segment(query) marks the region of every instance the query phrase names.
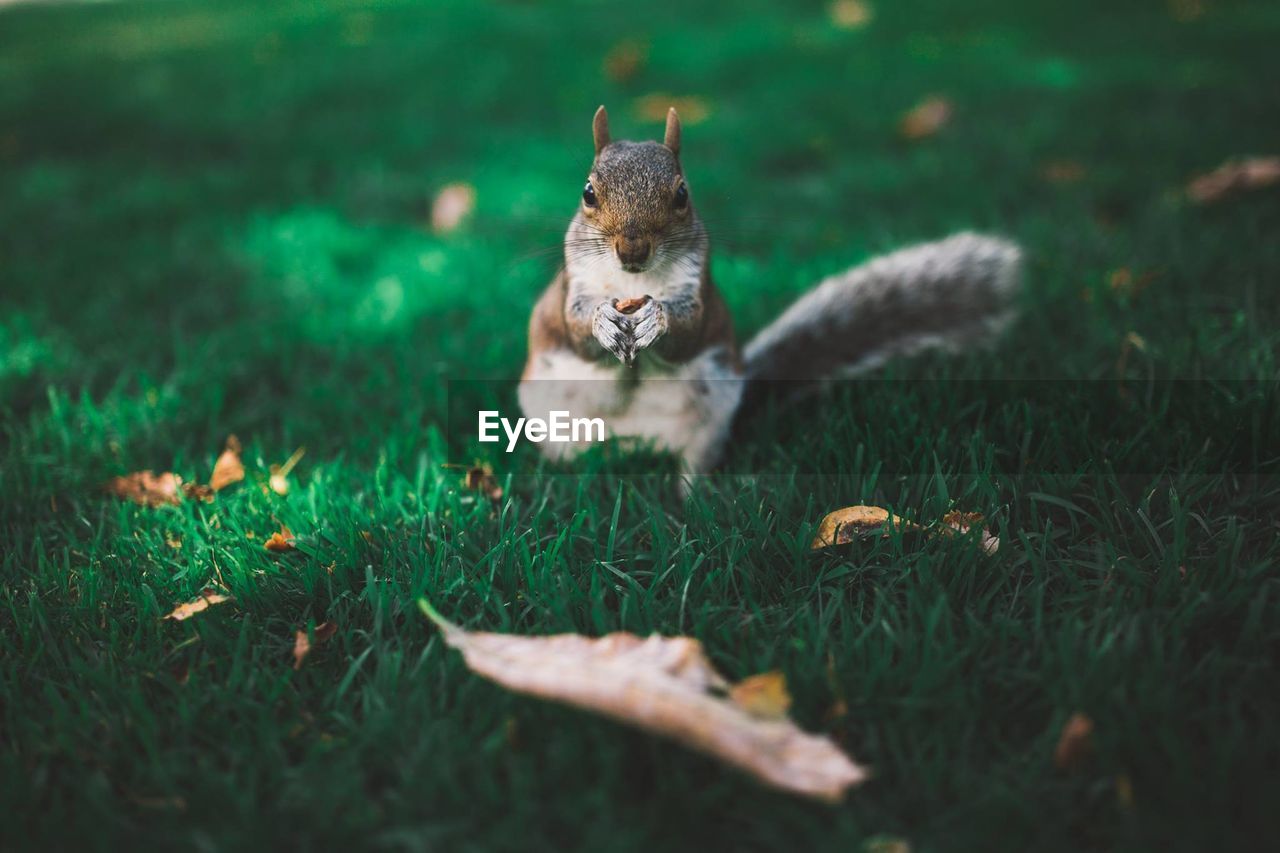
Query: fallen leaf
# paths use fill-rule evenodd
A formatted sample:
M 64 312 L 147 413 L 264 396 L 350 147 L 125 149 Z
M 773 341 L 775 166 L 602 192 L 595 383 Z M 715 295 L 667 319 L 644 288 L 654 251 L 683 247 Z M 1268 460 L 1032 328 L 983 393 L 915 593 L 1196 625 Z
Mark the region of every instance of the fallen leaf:
M 791 704 L 791 697 L 788 691 L 784 674 L 777 671 L 771 671 L 746 678 L 730 688 L 729 695 L 732 700 L 754 717 L 765 719 L 785 719 Z
M 497 479 L 491 466 L 487 463 L 468 467 L 464 475 L 463 484 L 467 490 L 479 492 L 483 494 L 495 503 L 501 501 L 504 491 L 502 486 Z
M 168 547 L 175 550 L 181 550 L 183 543 L 182 538 L 171 534 L 167 534 L 165 537 L 165 542 Z
M 833 24 L 838 28 L 848 30 L 861 29 L 871 22 L 874 15 L 871 6 L 862 0 L 837 0 L 829 6 L 829 16 Z
M 885 509 L 873 506 L 856 505 L 837 510 L 824 517 L 810 546 L 813 550 L 847 543 L 874 533 L 888 534 L 888 524 L 891 520 L 893 528 L 914 529 L 918 526 L 890 513 Z
M 1192 180 L 1187 187 L 1187 194 L 1195 203 L 1208 204 L 1241 192 L 1266 188 L 1280 184 L 1280 157 L 1258 157 L 1229 161 L 1213 171 Z
M 650 296 L 645 296 L 628 298 L 620 300 L 615 300 L 614 305 L 615 309 L 624 314 L 633 314 L 650 301 Z
M 982 533 L 979 543 L 984 552 L 992 555 L 999 549 L 999 539 L 982 527 L 983 518 L 981 514 L 956 511 L 948 512 L 938 523 L 927 528 L 875 506 L 856 505 L 833 511 L 823 518 L 810 545 L 811 551 L 838 545 L 848 544 L 858 539 L 874 535 L 888 536 L 891 529 L 949 535 L 966 534 L 974 527 L 981 529 Z
M 999 538 L 992 535 L 983 525 L 984 517 L 978 513 L 967 513 L 953 510 L 945 514 L 941 520 L 943 530 L 951 530 L 960 535 L 968 534 L 971 529 L 977 529 L 981 531 L 979 545 L 984 552 L 991 555 L 998 551 L 1000 543 Z
M 432 229 L 439 234 L 455 231 L 471 213 L 475 206 L 476 194 L 474 187 L 465 183 L 454 183 L 441 188 L 433 202 L 431 216 Z
M 603 67 L 605 74 L 613 81 L 623 83 L 630 81 L 642 70 L 648 58 L 649 46 L 646 42 L 636 39 L 625 39 L 611 48 L 604 58 Z
M 299 670 L 312 649 L 313 644 L 306 630 L 297 630 L 295 638 L 295 644 L 293 652 L 294 658 L 294 669 Z M 316 626 L 314 630 L 314 646 L 317 646 L 331 638 L 337 632 L 337 624 L 330 622 L 325 622 Z
M 283 496 L 288 494 L 290 487 L 287 479 L 289 475 L 305 453 L 305 447 L 300 447 L 281 465 L 270 465 L 269 486 L 271 490 Z
M 215 497 L 214 491 L 211 486 L 197 483 L 186 483 L 182 485 L 181 490 L 183 497 L 193 500 L 199 500 L 208 503 L 212 503 Z
M 267 551 L 274 553 L 282 553 L 295 550 L 294 540 L 294 536 L 290 529 L 286 526 L 282 525 L 281 530 L 272 534 L 268 539 L 264 541 L 263 546 Z
M 207 609 L 212 606 L 232 600 L 231 596 L 222 594 L 210 589 L 205 589 L 196 599 L 178 606 L 170 613 L 162 618 L 178 621 L 183 621 Z
M 1041 176 L 1046 182 L 1054 184 L 1066 184 L 1077 183 L 1086 176 L 1088 170 L 1080 163 L 1073 160 L 1053 160 L 1045 163 L 1041 171 Z
M 663 93 L 654 93 L 636 99 L 633 105 L 633 110 L 638 119 L 654 122 L 665 121 L 670 108 L 675 108 L 683 125 L 698 124 L 710 116 L 710 105 L 703 99 L 696 96 L 677 97 Z
M 180 491 L 182 479 L 177 475 L 167 471 L 156 476 L 150 469 L 113 478 L 104 485 L 104 489 L 114 496 L 143 505 L 153 507 L 178 504 L 181 500 Z
M 208 486 L 215 492 L 244 479 L 245 470 L 240 457 L 241 445 L 235 434 L 227 438 L 224 449 L 216 461 Z
M 599 713 L 610 718 L 673 739 L 689 747 L 714 756 L 778 788 L 830 802 L 839 801 L 846 789 L 865 780 L 867 771 L 850 760 L 829 738 L 805 733 L 788 720 L 765 720 L 754 717 L 732 700 L 718 694 L 729 687 L 704 654 L 697 640 L 686 637 L 639 636 L 616 632 L 597 639 L 571 634 L 538 637 L 468 632 L 446 621 L 423 599 L 418 602 L 424 613 L 442 631 L 446 643 L 461 652 L 471 670 L 512 690 Z
M 899 132 L 902 137 L 910 141 L 915 141 L 935 135 L 950 122 L 954 112 L 954 107 L 951 101 L 941 96 L 932 96 L 927 98 L 905 114 L 899 123 Z
M 1064 770 L 1077 770 L 1092 756 L 1094 723 L 1090 717 L 1077 711 L 1067 721 L 1064 725 L 1054 752 L 1054 762 L 1057 767 Z

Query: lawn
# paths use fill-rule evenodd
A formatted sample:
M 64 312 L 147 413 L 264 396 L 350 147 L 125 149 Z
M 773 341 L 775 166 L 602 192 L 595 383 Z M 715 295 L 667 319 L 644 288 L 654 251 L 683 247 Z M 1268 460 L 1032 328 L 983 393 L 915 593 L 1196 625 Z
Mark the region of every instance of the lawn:
M 1247 850 L 1278 834 L 1274 770 L 1280 763 L 1280 472 L 1276 468 L 1280 193 L 1272 188 L 1196 205 L 1183 187 L 1234 156 L 1280 154 L 1279 5 L 1261 0 L 876 2 L 870 22 L 841 29 L 823 3 L 625 4 L 246 2 L 0 5 L 0 809 L 0 847 L 330 848 L 515 850 L 858 849 L 870 839 L 904 839 L 915 850 Z M 745 338 L 821 277 L 886 250 L 972 227 L 1021 241 L 1029 257 L 1021 321 L 988 352 L 917 358 L 789 406 L 770 403 L 740 424 L 724 471 L 684 503 L 661 459 L 606 449 L 567 469 L 473 443 L 465 425 L 483 400 L 512 405 L 529 309 L 548 279 L 591 158 L 590 115 L 606 102 L 616 137 L 660 135 L 648 98 L 684 107 L 684 167 L 715 244 L 714 269 Z M 694 635 L 727 677 L 784 671 L 802 727 L 830 735 L 875 775 L 835 807 L 776 793 L 707 757 L 582 712 L 514 695 L 472 674 L 417 609 L 419 596 L 468 629 L 532 634 L 629 632 Z M 815 553 L 807 545 L 825 512 L 861 502 L 925 522 L 953 508 L 984 513 L 1003 543 L 993 557 L 958 539 L 897 536 Z M 212 501 L 147 508 L 104 495 L 105 480 L 145 468 L 206 480 L 228 434 L 238 435 L 249 476 Z M 451 234 L 431 230 L 431 198 L 454 181 L 475 187 L 475 213 Z M 1069 772 L 1052 759 L 1062 724 L 1077 711 L 1095 721 L 1093 755 Z M 928 139 L 903 141 L 900 116 L 933 94 L 954 104 L 953 121 Z M 487 457 L 506 491 L 497 505 L 465 489 L 456 466 Z M 235 597 L 184 622 L 160 618 L 209 587 Z M 327 621 L 338 631 L 294 670 L 294 633 Z M 287 496 L 264 487 L 269 469 L 302 448 Z M 297 536 L 297 551 L 276 555 L 262 544 L 283 523 Z

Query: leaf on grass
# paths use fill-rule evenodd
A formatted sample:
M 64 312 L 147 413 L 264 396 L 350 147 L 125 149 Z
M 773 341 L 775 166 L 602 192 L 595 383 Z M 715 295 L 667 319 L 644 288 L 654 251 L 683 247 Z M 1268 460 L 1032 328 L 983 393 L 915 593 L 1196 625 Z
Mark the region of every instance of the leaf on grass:
M 288 477 L 291 472 L 305 453 L 305 447 L 300 447 L 281 465 L 271 465 L 268 484 L 271 490 L 282 496 L 287 495 L 290 489 Z
M 1136 296 L 1146 289 L 1159 276 L 1155 270 L 1147 270 L 1136 274 L 1128 267 L 1121 267 L 1112 271 L 1108 277 L 1108 286 L 1112 292 L 1122 296 L 1131 297 Z
M 162 618 L 178 621 L 183 621 L 207 609 L 212 606 L 232 600 L 231 596 L 225 595 L 210 589 L 205 589 L 196 599 L 178 606 L 170 613 Z
M 432 230 L 439 234 L 449 233 L 457 229 L 471 213 L 475 206 L 476 194 L 475 188 L 466 183 L 455 183 L 444 186 L 437 194 L 432 204 L 431 217 Z
M 209 483 L 209 488 L 215 492 L 244 479 L 245 470 L 240 457 L 241 445 L 235 434 L 227 438 L 224 449 L 216 461 Z
M 721 693 L 730 687 L 706 658 L 698 641 L 687 637 L 638 636 L 618 632 L 596 639 L 573 634 L 533 637 L 464 631 L 441 617 L 424 599 L 419 601 L 422 611 L 440 628 L 448 645 L 460 650 L 472 671 L 514 691 L 585 709 L 672 739 L 716 757 L 777 788 L 831 802 L 839 801 L 846 789 L 863 781 L 868 776 L 827 738 L 805 733 L 788 720 L 758 719 Z
M 809 548 L 816 549 L 850 543 L 860 538 L 877 533 L 887 536 L 890 523 L 893 528 L 914 529 L 918 526 L 882 508 L 873 506 L 856 505 L 837 510 L 824 517 Z
M 968 534 L 973 528 L 980 531 L 979 545 L 986 554 L 993 554 L 997 552 L 1000 544 L 999 538 L 992 535 L 983 525 L 984 517 L 978 513 L 967 513 L 953 510 L 945 514 L 941 520 L 941 530 L 945 532 L 949 530 L 961 535 Z
M 1064 724 L 1054 752 L 1054 762 L 1057 767 L 1064 770 L 1076 770 L 1085 764 L 1093 753 L 1093 741 L 1094 723 L 1090 717 L 1080 712 L 1075 712 Z
M 730 688 L 729 695 L 732 700 L 754 717 L 765 719 L 785 719 L 791 704 L 791 697 L 788 691 L 784 674 L 778 671 L 772 671 L 748 677 Z
M 268 551 L 274 553 L 282 553 L 295 550 L 294 539 L 294 534 L 287 526 L 282 524 L 281 530 L 272 534 L 268 539 L 264 541 L 263 547 Z
M 840 29 L 851 30 L 861 29 L 870 23 L 874 15 L 870 4 L 861 0 L 835 0 L 829 7 L 829 16 L 833 25 Z
M 630 81 L 643 69 L 647 61 L 649 49 L 648 43 L 637 39 L 625 39 L 611 48 L 604 58 L 603 65 L 604 73 L 613 81 L 623 83 Z
M 310 638 L 306 630 L 297 630 L 295 638 L 295 643 L 293 651 L 294 661 L 294 669 L 299 670 L 314 646 L 317 646 L 331 638 L 337 631 L 337 623 L 325 622 L 316 626 L 314 630 L 314 644 Z
M 504 494 L 503 488 L 495 476 L 492 466 L 486 463 L 471 466 L 467 468 L 463 478 L 463 485 L 467 490 L 479 492 L 495 503 L 500 502 Z
M 633 111 L 640 120 L 655 122 L 665 121 L 670 108 L 676 109 L 682 123 L 687 125 L 700 123 L 709 117 L 711 111 L 708 103 L 705 99 L 695 96 L 687 96 L 679 97 L 663 93 L 654 93 L 636 99 L 633 105 Z
M 954 106 L 951 101 L 943 97 L 935 95 L 927 98 L 905 114 L 899 123 L 899 133 L 905 139 L 911 141 L 920 140 L 935 135 L 949 123 L 954 113 Z
M 182 478 L 172 472 L 166 472 L 156 475 L 149 469 L 114 478 L 103 485 L 108 494 L 146 506 L 155 507 L 166 505 L 176 505 L 181 501 L 180 489 L 182 485 Z
M 982 514 L 949 511 L 937 524 L 927 528 L 875 506 L 856 505 L 833 511 L 824 517 L 810 545 L 811 550 L 847 544 L 872 535 L 888 536 L 890 530 L 921 531 L 946 535 L 966 535 L 973 528 L 981 531 L 979 545 L 985 553 L 994 554 L 999 548 L 999 539 L 982 526 L 983 520 Z
M 1201 204 L 1213 203 L 1234 194 L 1280 185 L 1280 157 L 1256 157 L 1229 161 L 1213 171 L 1192 180 L 1187 187 L 1187 194 L 1195 202 Z
M 862 849 L 864 853 L 911 853 L 910 844 L 904 839 L 892 836 L 880 835 L 871 838 L 864 842 Z
M 181 492 L 184 498 L 192 500 L 198 500 L 208 503 L 212 503 L 215 497 L 214 491 L 210 486 L 197 483 L 184 483 L 181 488 Z

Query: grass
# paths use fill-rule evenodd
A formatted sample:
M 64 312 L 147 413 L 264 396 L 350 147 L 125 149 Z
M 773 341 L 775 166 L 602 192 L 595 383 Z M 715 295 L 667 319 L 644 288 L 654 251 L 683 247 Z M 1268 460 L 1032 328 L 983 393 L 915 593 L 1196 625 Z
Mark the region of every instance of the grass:
M 1170 4 L 879 3 L 866 29 L 835 30 L 821 5 L 645 6 L 248 2 L 8 6 L 0 10 L 0 787 L 3 847 L 345 847 L 400 849 L 855 849 L 871 836 L 901 836 L 916 850 L 1255 849 L 1279 830 L 1271 789 L 1280 755 L 1280 597 L 1274 445 L 1280 204 L 1272 191 L 1196 208 L 1178 192 L 1188 178 L 1238 154 L 1275 153 L 1280 111 L 1273 80 L 1280 11 L 1271 3 Z M 651 92 L 704 98 L 709 116 L 685 127 L 685 160 L 696 199 L 716 238 L 715 271 L 744 333 L 758 328 L 816 279 L 880 251 L 970 227 L 1012 234 L 1031 255 L 1023 320 L 993 352 L 893 365 L 886 375 L 743 423 L 720 487 L 681 505 L 665 477 L 637 474 L 637 461 L 606 451 L 567 471 L 542 468 L 528 450 L 491 456 L 508 494 L 496 509 L 461 491 L 455 464 L 476 454 L 447 413 L 510 390 L 524 356 L 523 328 L 588 165 L 591 110 L 608 102 L 617 136 L 658 134 L 630 105 Z M 596 718 L 509 694 L 469 674 L 414 607 L 422 595 L 464 627 L 529 633 L 633 631 L 693 634 L 731 678 L 782 668 L 803 726 L 830 733 L 877 776 L 835 809 L 775 794 L 704 758 Z M 925 521 L 954 506 L 988 514 L 1004 542 L 991 559 L 961 541 L 891 539 L 815 556 L 806 543 L 825 511 L 861 501 Z M 210 503 L 150 510 L 106 499 L 97 488 L 109 476 L 147 467 L 205 478 L 228 432 L 243 440 L 251 478 Z M 476 186 L 479 207 L 467 229 L 440 237 L 423 227 L 432 193 L 458 179 Z M 1097 721 L 1096 756 L 1079 774 L 1058 772 L 1050 759 L 1061 724 L 1078 709 Z M 956 102 L 954 125 L 910 147 L 894 134 L 900 113 L 936 91 Z M 626 37 L 648 43 L 648 62 L 627 82 L 602 76 L 603 57 Z M 181 624 L 158 618 L 220 578 L 237 598 Z M 328 620 L 340 631 L 294 672 L 293 631 Z M 257 488 L 259 479 L 301 445 L 307 448 L 287 498 Z M 298 553 L 273 557 L 260 544 L 282 521 L 300 535 Z M 1077 183 L 1046 183 L 1044 164 L 1064 159 L 1085 166 Z M 1155 275 L 1140 293 L 1109 284 L 1118 268 Z

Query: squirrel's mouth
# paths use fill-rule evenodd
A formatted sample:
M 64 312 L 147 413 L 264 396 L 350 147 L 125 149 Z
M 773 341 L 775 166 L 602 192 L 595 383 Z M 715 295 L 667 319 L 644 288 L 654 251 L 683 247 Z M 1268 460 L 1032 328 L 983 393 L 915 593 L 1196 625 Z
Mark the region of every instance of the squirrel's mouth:
M 637 274 L 642 272 L 646 269 L 646 265 L 635 263 L 622 263 L 621 265 L 623 270 L 628 273 Z

